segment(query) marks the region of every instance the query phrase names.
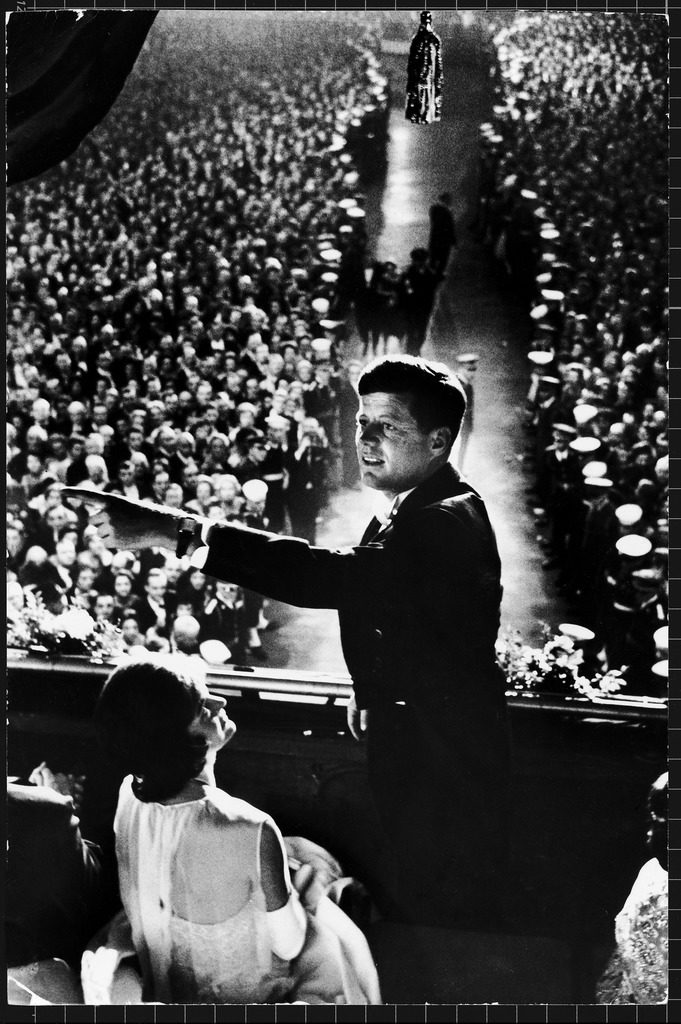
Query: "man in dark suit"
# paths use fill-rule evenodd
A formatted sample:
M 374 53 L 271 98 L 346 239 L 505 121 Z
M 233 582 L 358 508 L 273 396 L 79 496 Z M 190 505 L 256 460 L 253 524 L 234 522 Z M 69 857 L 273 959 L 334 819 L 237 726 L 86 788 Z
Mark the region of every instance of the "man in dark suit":
M 363 482 L 385 496 L 386 515 L 372 520 L 359 545 L 347 552 L 316 548 L 301 540 L 220 524 L 194 522 L 189 548 L 206 573 L 294 605 L 338 609 L 343 650 L 355 686 L 347 721 L 354 737 L 367 736 L 369 781 L 392 853 L 391 864 L 382 865 L 382 911 L 399 920 L 485 928 L 499 908 L 506 849 L 505 789 L 509 773 L 504 681 L 495 661 L 494 644 L 499 623 L 500 567 L 495 538 L 482 499 L 448 462 L 466 405 L 461 383 L 444 366 L 409 357 L 388 357 L 371 364 L 360 377 L 356 448 Z M 125 548 L 174 543 L 179 522 L 168 513 L 97 495 L 100 510 L 94 518 L 107 542 Z M 75 489 L 69 495 L 92 502 L 92 495 Z
M 46 786 L 20 785 L 10 782 L 8 786 L 7 817 L 8 848 L 5 911 L 6 958 L 9 966 L 26 964 L 53 957 L 61 957 L 78 970 L 82 950 L 97 928 L 103 924 L 109 909 L 104 900 L 100 849 L 82 838 L 72 799 Z
M 443 279 L 451 251 L 457 244 L 455 226 L 451 208 L 452 202 L 452 197 L 450 193 L 446 192 L 440 195 L 436 203 L 432 204 L 429 211 L 430 229 L 428 252 L 431 267 L 439 281 Z
M 400 280 L 401 302 L 406 324 L 406 352 L 411 355 L 418 356 L 425 341 L 429 321 L 432 313 L 437 282 L 437 277 L 429 265 L 427 249 L 417 248 L 410 253 L 411 263 L 402 274 Z

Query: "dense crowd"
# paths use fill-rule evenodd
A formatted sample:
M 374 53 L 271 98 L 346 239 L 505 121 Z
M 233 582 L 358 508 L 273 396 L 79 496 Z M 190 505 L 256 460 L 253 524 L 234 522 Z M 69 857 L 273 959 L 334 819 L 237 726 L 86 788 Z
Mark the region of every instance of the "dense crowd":
M 359 173 L 368 148 L 380 153 L 387 112 L 387 82 L 378 70 L 375 39 L 352 25 L 332 35 L 310 21 L 307 44 L 315 49 L 315 62 L 299 63 L 300 26 L 283 26 L 264 41 L 243 22 L 233 27 L 230 43 L 199 15 L 189 22 L 157 21 L 118 104 L 73 157 L 49 174 L 14 188 L 8 199 L 8 578 L 16 607 L 26 587 L 39 591 L 48 608 L 73 602 L 122 627 L 125 644 L 163 650 L 194 638 L 223 640 L 233 657 L 261 653 L 262 605 L 257 596 L 209 581 L 167 552 L 151 552 L 144 558 L 106 552 L 90 527 L 59 499 L 63 483 L 109 491 L 314 539 L 330 490 L 357 482 L 353 439 L 358 366 L 342 360 L 345 325 L 355 278 L 364 279 L 365 228 Z
M 558 569 L 557 583 L 575 604 L 611 667 L 627 664 L 632 688 L 664 686 L 668 488 L 666 109 L 667 26 L 663 18 L 572 14 L 564 15 L 523 15 L 496 34 L 495 103 L 492 122 L 482 126 L 481 192 L 478 227 L 530 310 L 528 348 L 531 372 L 526 414 L 532 442 L 526 464 L 532 467 L 531 499 L 547 547 L 546 570 Z M 649 673 L 659 658 L 658 676 Z

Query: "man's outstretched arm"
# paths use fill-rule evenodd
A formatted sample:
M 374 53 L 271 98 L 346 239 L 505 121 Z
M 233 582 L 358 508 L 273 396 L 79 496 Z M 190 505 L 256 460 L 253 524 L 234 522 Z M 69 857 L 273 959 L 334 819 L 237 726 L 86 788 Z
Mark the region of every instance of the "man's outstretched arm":
M 337 608 L 348 602 L 353 602 L 358 594 L 365 596 L 379 580 L 382 555 L 381 549 L 361 548 L 338 551 L 310 546 L 307 541 L 231 524 L 219 523 L 163 506 L 144 503 L 112 494 L 94 493 L 86 489 L 72 487 L 62 490 L 64 499 L 82 501 L 91 511 L 91 519 L 107 547 L 120 550 L 142 550 L 156 545 L 175 552 L 179 527 L 188 521 L 196 523 L 196 530 L 186 551 L 190 555 L 207 540 L 207 553 L 202 570 L 208 575 L 246 587 L 271 598 L 302 607 Z

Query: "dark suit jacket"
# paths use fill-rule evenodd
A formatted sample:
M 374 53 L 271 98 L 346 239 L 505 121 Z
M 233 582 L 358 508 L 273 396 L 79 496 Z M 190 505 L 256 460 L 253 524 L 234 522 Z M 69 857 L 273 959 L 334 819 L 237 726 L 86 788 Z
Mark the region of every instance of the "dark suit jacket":
M 373 539 L 380 523 L 372 521 L 359 546 L 343 552 L 314 547 L 298 539 L 218 525 L 212 528 L 204 571 L 291 604 L 338 609 L 344 655 L 353 680 L 358 704 L 372 710 L 368 748 L 369 776 L 377 807 L 417 891 L 424 872 L 433 878 L 436 891 L 423 918 L 438 922 L 438 902 L 454 921 L 468 899 L 475 905 L 502 870 L 506 837 L 505 788 L 510 769 L 503 676 L 496 664 L 494 646 L 498 627 L 501 592 L 499 559 L 495 538 L 481 497 L 448 464 L 409 494 L 386 529 Z M 448 895 L 437 886 L 451 883 Z M 400 886 L 406 893 L 409 882 L 404 878 Z
M 103 921 L 100 914 L 101 868 L 99 848 L 82 839 L 72 800 L 48 788 L 8 783 L 7 828 L 8 849 L 5 914 L 6 953 L 8 965 L 14 966 L 52 957 L 61 957 L 78 967 L 83 947 Z
M 338 608 L 344 653 L 361 707 L 403 699 L 429 704 L 444 702 L 471 707 L 489 705 L 499 709 L 503 703 L 503 689 L 495 666 L 494 643 L 499 623 L 500 565 L 495 539 L 482 499 L 448 464 L 406 497 L 389 529 L 374 541 L 343 552 L 312 547 L 302 540 L 217 524 L 211 532 L 205 572 L 296 606 Z

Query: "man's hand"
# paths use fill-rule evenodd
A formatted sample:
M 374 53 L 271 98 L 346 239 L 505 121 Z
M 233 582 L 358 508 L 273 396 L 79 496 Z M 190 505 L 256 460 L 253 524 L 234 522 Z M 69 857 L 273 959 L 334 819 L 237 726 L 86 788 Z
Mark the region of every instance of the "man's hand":
M 90 513 L 92 524 L 96 526 L 105 546 L 117 550 L 143 550 L 152 547 L 161 547 L 175 551 L 177 539 L 178 520 L 197 518 L 179 510 L 129 499 L 119 495 L 92 491 L 88 489 L 75 487 L 64 487 L 61 492 L 62 500 L 83 502 Z
M 355 698 L 353 694 L 347 709 L 347 721 L 348 727 L 353 737 L 359 741 L 363 739 L 368 729 L 369 721 L 369 712 L 365 709 L 358 709 Z
M 314 867 L 310 864 L 304 864 L 295 870 L 292 876 L 293 885 L 299 896 L 302 904 L 308 912 L 315 914 L 320 900 L 325 894 L 325 887 Z M 294 866 L 289 862 L 290 867 Z
M 72 797 L 75 809 L 78 810 L 82 801 L 85 781 L 85 776 L 59 772 L 53 773 L 46 763 L 42 762 L 31 773 L 28 780 L 30 784 L 37 786 L 45 786 L 63 795 Z

